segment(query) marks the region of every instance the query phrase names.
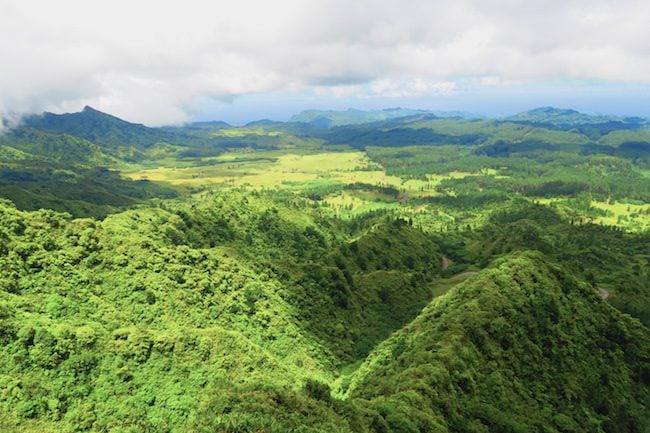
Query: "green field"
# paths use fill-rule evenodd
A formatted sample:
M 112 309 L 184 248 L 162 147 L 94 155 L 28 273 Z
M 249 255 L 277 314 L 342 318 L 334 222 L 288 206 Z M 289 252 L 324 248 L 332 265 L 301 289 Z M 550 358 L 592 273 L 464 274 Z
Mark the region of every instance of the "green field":
M 595 201 L 591 203 L 593 207 L 604 210 L 606 215 L 598 217 L 594 221 L 607 225 L 624 227 L 629 230 L 640 231 L 645 231 L 650 229 L 650 204 L 631 204 L 616 202 L 611 203 Z
M 163 166 L 124 172 L 122 176 L 134 180 L 144 180 L 202 191 L 214 191 L 233 188 L 260 189 L 279 189 L 293 191 L 297 193 L 322 190 L 333 191 L 324 196 L 323 203 L 337 215 L 346 218 L 379 210 L 398 211 L 405 215 L 414 214 L 422 226 L 432 230 L 439 230 L 450 222 L 474 225 L 481 223 L 480 217 L 444 207 L 422 205 L 418 200 L 443 195 L 454 195 L 458 193 L 452 188 L 441 191 L 441 187 L 451 181 L 464 179 L 471 176 L 499 180 L 509 179 L 505 168 L 484 167 L 474 172 L 449 171 L 445 173 L 426 173 L 417 177 L 390 175 L 380 163 L 372 160 L 363 152 L 326 152 L 302 154 L 295 154 L 284 151 L 260 151 L 252 153 L 227 153 L 211 158 L 205 158 L 186 161 L 180 166 Z M 611 203 L 593 200 L 590 207 L 603 210 L 603 214 L 592 218 L 595 223 L 621 227 L 627 230 L 642 231 L 650 227 L 650 204 L 625 204 L 617 202 Z M 562 204 L 563 198 L 531 197 L 535 202 Z M 440 218 L 434 221 L 426 217 L 430 212 L 423 213 L 425 209 L 434 210 Z M 382 192 L 381 188 L 394 188 L 397 194 L 391 195 Z M 367 187 L 351 190 L 345 187 L 353 184 L 361 184 Z

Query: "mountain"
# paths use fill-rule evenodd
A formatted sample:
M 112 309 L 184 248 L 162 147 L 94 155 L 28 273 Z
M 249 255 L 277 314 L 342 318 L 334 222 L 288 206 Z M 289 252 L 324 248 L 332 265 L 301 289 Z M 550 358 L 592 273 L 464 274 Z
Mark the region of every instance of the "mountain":
M 350 109 L 343 111 L 321 110 L 306 110 L 290 118 L 289 122 L 295 122 L 308 123 L 321 128 L 327 128 L 335 126 L 348 125 L 352 125 L 375 122 L 402 117 L 431 113 L 425 110 L 417 110 L 401 108 L 388 108 L 390 109 L 364 111 L 355 109 Z
M 48 113 L 38 116 L 29 116 L 19 125 L 0 136 L 0 195 L 10 199 L 22 209 L 33 210 L 47 208 L 80 216 L 101 217 L 154 196 L 169 198 L 177 194 L 172 188 L 143 181 L 133 182 L 123 178 L 116 170 L 130 163 L 173 155 L 186 147 L 176 145 L 193 143 L 201 145 L 201 139 L 188 138 L 184 135 L 172 133 L 127 122 L 116 117 L 86 107 L 82 112 L 59 115 Z M 161 140 L 174 141 L 175 145 L 161 144 Z
M 32 158 L 59 163 L 67 163 L 88 166 L 107 166 L 119 163 L 115 158 L 107 154 L 102 147 L 85 139 L 72 135 L 45 131 L 31 127 L 23 127 L 13 129 L 0 137 L 0 145 L 13 149 L 19 150 Z M 4 161 L 11 161 L 11 157 Z
M 232 126 L 226 122 L 222 121 L 203 121 L 199 122 L 194 122 L 178 127 L 188 130 L 215 130 L 227 128 L 232 128 Z M 176 129 L 173 127 L 169 127 L 171 130 Z
M 558 127 L 566 127 L 590 125 L 608 125 L 613 128 L 617 126 L 620 128 L 631 129 L 640 127 L 645 123 L 645 119 L 637 117 L 629 117 L 623 118 L 615 116 L 603 115 L 587 114 L 571 109 L 563 109 L 552 107 L 542 107 L 522 112 L 506 118 L 505 120 L 519 122 L 550 125 Z
M 62 133 L 79 137 L 114 151 L 125 148 L 133 148 L 141 151 L 160 143 L 166 143 L 181 145 L 196 141 L 189 136 L 158 128 L 150 128 L 143 125 L 129 122 L 86 106 L 81 112 L 61 114 L 46 113 L 25 118 L 23 124 L 28 127 L 50 132 Z
M 438 117 L 445 118 L 453 118 L 474 119 L 478 119 L 487 118 L 487 116 L 483 114 L 465 111 L 457 110 L 431 110 L 430 112 L 434 115 Z
M 258 127 L 265 128 L 282 127 L 284 124 L 284 122 L 271 120 L 267 119 L 259 119 L 261 120 L 257 120 L 249 122 L 244 125 L 244 128 L 254 128 Z

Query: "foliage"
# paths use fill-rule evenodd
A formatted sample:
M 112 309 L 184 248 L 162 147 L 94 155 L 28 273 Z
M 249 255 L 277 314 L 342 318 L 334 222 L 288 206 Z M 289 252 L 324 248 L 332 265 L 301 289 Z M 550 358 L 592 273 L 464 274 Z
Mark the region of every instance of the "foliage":
M 416 320 L 392 336 L 376 349 L 353 376 L 347 393 L 350 397 L 368 399 L 377 404 L 393 408 L 393 419 L 401 421 L 390 431 L 434 431 L 431 413 L 443 414 L 438 419 L 448 431 L 459 432 L 474 431 L 646 431 L 650 421 L 643 402 L 648 398 L 648 387 L 641 385 L 650 365 L 648 331 L 637 322 L 611 310 L 592 289 L 578 283 L 557 266 L 547 262 L 540 254 L 523 253 L 509 256 L 430 304 Z M 384 418 L 390 426 L 389 415 Z

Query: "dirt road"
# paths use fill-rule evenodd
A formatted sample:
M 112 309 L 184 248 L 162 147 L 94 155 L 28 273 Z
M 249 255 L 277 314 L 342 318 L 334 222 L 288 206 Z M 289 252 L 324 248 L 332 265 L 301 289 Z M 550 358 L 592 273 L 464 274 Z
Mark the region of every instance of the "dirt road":
M 609 292 L 606 290 L 600 287 L 598 287 L 596 288 L 603 300 L 604 298 L 604 300 L 608 299 L 609 295 Z

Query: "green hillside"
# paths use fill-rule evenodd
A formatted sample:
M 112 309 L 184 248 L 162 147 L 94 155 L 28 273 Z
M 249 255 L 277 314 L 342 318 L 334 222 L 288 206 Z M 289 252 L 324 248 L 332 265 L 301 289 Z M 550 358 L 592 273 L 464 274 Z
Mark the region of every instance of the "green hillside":
M 507 257 L 419 311 L 429 297 L 426 288 L 441 264 L 435 251 L 427 264 L 426 250 L 437 249 L 425 235 L 402 222 L 361 225 L 349 239 L 349 228 L 329 229 L 310 218 L 292 219 L 295 210 L 260 196 L 221 197 L 202 207 L 151 208 L 114 215 L 103 221 L 75 220 L 50 212 L 23 213 L 4 203 L 2 207 L 2 328 L 0 413 L 5 431 L 96 431 L 130 429 L 153 431 L 368 431 L 526 431 L 644 431 L 644 405 L 647 399 L 648 331 L 639 323 L 622 315 L 602 301 L 593 289 L 585 287 L 537 253 Z M 365 358 L 366 349 L 400 328 L 398 332 L 376 348 L 355 373 L 341 375 L 341 365 Z M 383 328 L 385 332 L 367 334 L 366 330 Z M 198 236 L 206 228 L 212 237 Z M 330 387 L 342 396 L 330 397 Z M 347 253 L 321 254 L 344 249 Z
M 178 193 L 171 188 L 146 182 L 131 182 L 122 178 L 116 169 L 125 163 L 99 145 L 72 135 L 52 133 L 30 128 L 20 128 L 0 136 L 0 196 L 12 200 L 19 208 L 27 210 L 36 210 L 44 208 L 65 212 L 78 216 L 88 216 L 101 217 L 153 197 L 173 197 Z
M 536 431 L 602 431 L 615 432 L 646 431 L 650 425 L 646 406 L 648 399 L 647 377 L 650 358 L 650 335 L 645 327 L 613 310 L 591 289 L 581 285 L 560 268 L 547 262 L 540 254 L 523 253 L 510 256 L 496 263 L 428 306 L 417 319 L 382 343 L 350 378 L 347 393 L 348 398 L 366 399 L 385 411 L 384 420 L 391 431 L 513 432 Z
M 52 132 L 74 135 L 85 139 L 112 150 L 124 147 L 131 147 L 141 150 L 161 142 L 167 142 L 182 139 L 182 136 L 158 129 L 150 128 L 140 124 L 134 124 L 86 106 L 82 111 L 77 113 L 60 114 L 45 113 L 39 116 L 31 116 L 25 120 L 26 126 Z

